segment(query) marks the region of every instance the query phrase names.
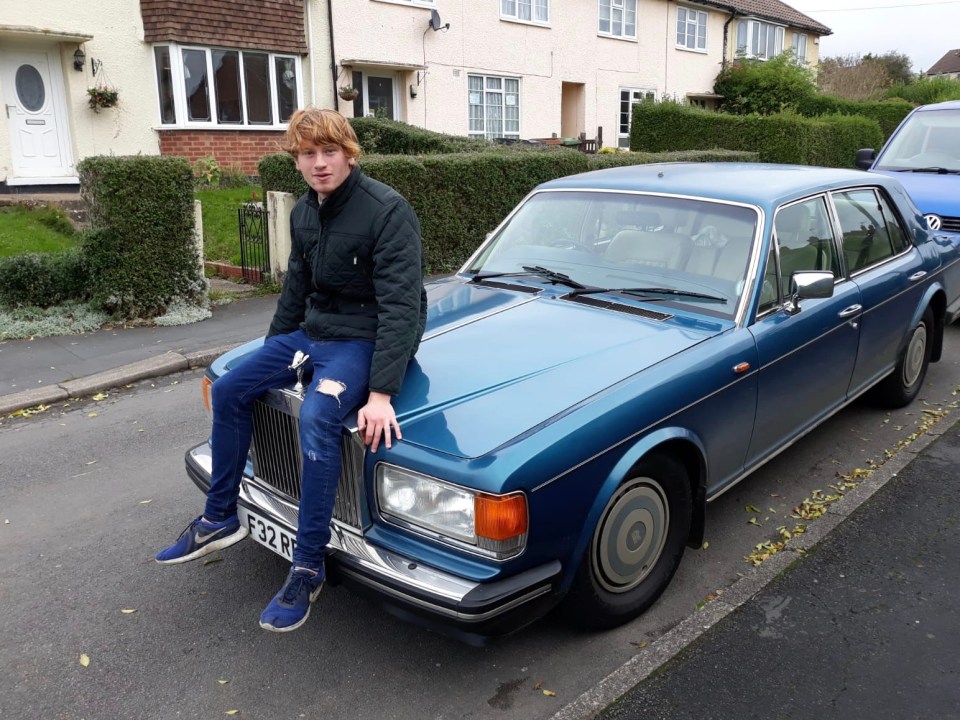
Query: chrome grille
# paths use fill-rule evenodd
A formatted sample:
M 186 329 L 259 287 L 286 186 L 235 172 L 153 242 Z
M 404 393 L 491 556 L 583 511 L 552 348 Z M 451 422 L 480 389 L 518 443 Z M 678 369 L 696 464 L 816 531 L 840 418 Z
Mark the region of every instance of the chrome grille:
M 953 232 L 960 232 L 960 217 L 955 217 L 941 216 L 941 230 Z
M 295 502 L 299 502 L 301 494 L 302 453 L 299 437 L 299 410 L 302 402 L 298 395 L 283 390 L 269 392 L 255 403 L 253 417 L 253 439 L 251 445 L 251 453 L 255 475 L 259 481 L 275 489 L 278 493 Z M 337 520 L 359 530 L 361 526 L 362 478 L 364 447 L 359 439 L 345 431 L 341 437 L 341 470 L 333 516 Z

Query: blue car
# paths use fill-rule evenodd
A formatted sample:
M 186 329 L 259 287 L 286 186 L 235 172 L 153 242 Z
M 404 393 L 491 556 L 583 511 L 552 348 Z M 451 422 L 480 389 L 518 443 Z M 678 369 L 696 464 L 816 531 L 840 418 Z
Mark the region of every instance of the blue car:
M 874 149 L 863 149 L 857 152 L 856 164 L 859 168 L 898 177 L 924 215 L 931 228 L 936 231 L 960 232 L 960 101 L 950 101 L 918 107 L 905 118 L 878 155 Z
M 473 642 L 515 630 L 558 606 L 570 619 L 594 629 L 628 622 L 654 603 L 671 581 L 686 547 L 701 546 L 709 502 L 849 403 L 868 392 L 890 407 L 908 405 L 920 391 L 929 364 L 941 357 L 944 328 L 960 311 L 960 252 L 956 236 L 933 234 L 897 179 L 850 170 L 742 164 L 663 164 L 616 168 L 558 179 L 537 187 L 507 217 L 456 275 L 429 283 L 428 329 L 395 404 L 404 440 L 371 454 L 361 443 L 352 419 L 342 429 L 342 466 L 327 575 L 378 600 L 396 614 Z M 294 386 L 264 395 L 255 412 L 253 448 L 240 495 L 240 513 L 254 540 L 289 559 L 295 535 L 300 484 L 299 393 Z M 203 442 L 185 455 L 188 473 L 202 490 L 210 486 L 210 447 Z M 207 371 L 204 390 L 259 346 L 260 339 L 220 357 Z

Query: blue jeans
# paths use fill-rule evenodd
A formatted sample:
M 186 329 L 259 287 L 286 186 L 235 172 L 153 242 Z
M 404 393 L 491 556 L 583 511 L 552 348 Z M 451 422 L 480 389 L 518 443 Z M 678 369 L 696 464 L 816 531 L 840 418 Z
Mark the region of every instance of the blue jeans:
M 211 486 L 207 496 L 204 515 L 210 521 L 221 521 L 235 514 L 241 479 L 251 443 L 253 406 L 257 398 L 268 390 L 292 384 L 297 374 L 288 369 L 296 350 L 309 354 L 314 376 L 305 393 L 300 412 L 300 438 L 303 455 L 302 486 L 294 564 L 317 569 L 322 563 L 330 537 L 330 525 L 340 473 L 340 445 L 342 422 L 346 415 L 366 400 L 374 342 L 364 340 L 312 340 L 301 330 L 292 333 L 269 337 L 258 351 L 215 381 L 212 387 L 213 424 L 211 436 L 212 462 Z

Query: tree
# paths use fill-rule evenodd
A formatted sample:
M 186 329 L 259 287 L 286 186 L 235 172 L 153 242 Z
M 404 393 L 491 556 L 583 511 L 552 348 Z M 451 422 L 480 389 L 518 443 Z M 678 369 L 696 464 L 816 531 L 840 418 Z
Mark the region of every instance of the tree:
M 874 60 L 866 61 L 858 55 L 848 55 L 822 59 L 819 65 L 818 82 L 820 91 L 825 94 L 853 101 L 860 101 L 878 99 L 882 96 L 884 89 L 891 85 L 889 74 L 884 64 Z
M 773 114 L 787 110 L 795 109 L 800 101 L 814 94 L 816 90 L 813 73 L 795 61 L 792 49 L 778 56 L 765 61 L 751 58 L 739 58 L 724 68 L 715 80 L 714 92 L 724 97 L 720 107 L 724 111 L 736 114 Z
M 874 55 L 869 53 L 862 58 L 864 63 L 871 62 L 878 63 L 884 67 L 889 78 L 891 84 L 902 83 L 907 84 L 916 78 L 912 70 L 912 62 L 907 55 L 893 51 L 889 51 L 881 55 Z

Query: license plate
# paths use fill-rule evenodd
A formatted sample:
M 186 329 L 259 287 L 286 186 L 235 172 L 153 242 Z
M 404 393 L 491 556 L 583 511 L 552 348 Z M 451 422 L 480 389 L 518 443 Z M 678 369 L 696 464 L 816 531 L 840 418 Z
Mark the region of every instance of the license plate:
M 295 536 L 281 526 L 253 512 L 242 506 L 238 506 L 238 520 L 249 529 L 250 537 L 262 545 L 291 561 L 296 542 Z

